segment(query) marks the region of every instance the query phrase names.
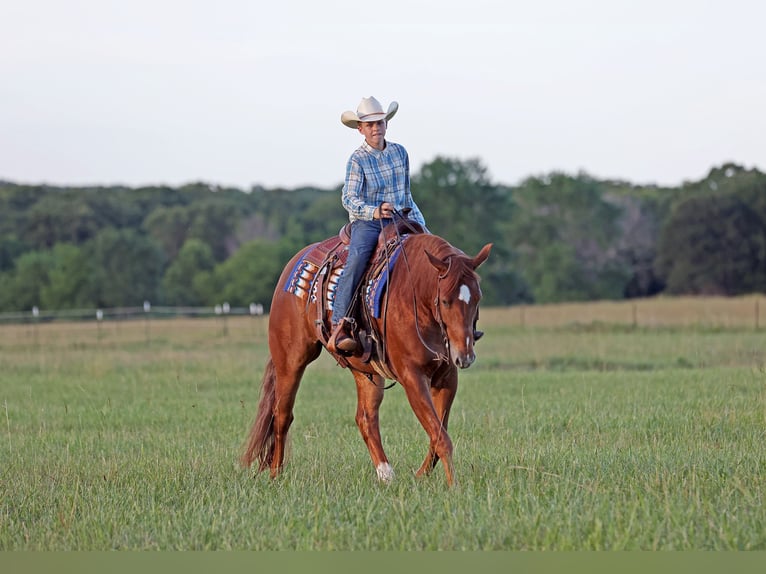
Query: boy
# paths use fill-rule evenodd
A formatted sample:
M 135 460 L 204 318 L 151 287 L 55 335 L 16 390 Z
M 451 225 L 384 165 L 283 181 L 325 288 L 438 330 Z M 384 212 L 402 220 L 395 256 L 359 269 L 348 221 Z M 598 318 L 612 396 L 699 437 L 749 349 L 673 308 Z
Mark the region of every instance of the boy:
M 349 213 L 351 224 L 351 236 L 347 262 L 339 279 L 333 302 L 332 333 L 327 348 L 334 353 L 353 354 L 359 346 L 349 330 L 354 320 L 348 316 L 349 305 L 375 247 L 382 227 L 392 223 L 393 212 L 410 209 L 409 217 L 426 227 L 424 218 L 411 196 L 408 154 L 404 146 L 385 140 L 388 122 L 398 112 L 398 102 L 391 102 L 387 112 L 373 96 L 361 100 L 356 112 L 346 111 L 341 116 L 342 123 L 363 135 L 365 141 L 353 153 L 347 163 L 345 181 L 342 193 L 342 205 Z

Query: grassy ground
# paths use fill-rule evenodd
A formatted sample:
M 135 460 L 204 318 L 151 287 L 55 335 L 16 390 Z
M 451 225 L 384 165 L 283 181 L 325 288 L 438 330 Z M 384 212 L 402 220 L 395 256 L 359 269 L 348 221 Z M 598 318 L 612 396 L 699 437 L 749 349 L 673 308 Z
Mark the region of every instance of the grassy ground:
M 429 549 L 766 549 L 766 515 L 763 484 L 766 466 L 766 377 L 763 333 L 747 328 L 660 326 L 645 328 L 565 320 L 557 326 L 523 326 L 508 319 L 516 310 L 482 310 L 482 326 L 488 333 L 478 346 L 478 364 L 463 373 L 451 421 L 458 486 L 447 490 L 441 468 L 421 481 L 412 475 L 426 454 L 427 441 L 398 386 L 388 390 L 381 414 L 384 444 L 398 477 L 390 487 L 379 484 L 354 421 L 355 395 L 352 377 L 325 355 L 308 370 L 298 397 L 289 462 L 283 475 L 275 481 L 237 467 L 237 458 L 254 413 L 266 351 L 264 318 L 152 322 L 96 327 L 94 323 L 7 327 L 0 328 L 0 550 L 207 549 L 281 549 L 404 550 Z

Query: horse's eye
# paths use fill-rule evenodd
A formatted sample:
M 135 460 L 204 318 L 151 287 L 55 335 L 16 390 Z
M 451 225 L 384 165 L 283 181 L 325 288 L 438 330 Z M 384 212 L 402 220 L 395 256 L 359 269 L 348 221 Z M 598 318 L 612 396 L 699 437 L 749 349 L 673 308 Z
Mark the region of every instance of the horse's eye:
M 450 301 L 447 299 L 442 299 L 442 301 L 441 302 L 444 307 L 449 307 L 450 305 Z

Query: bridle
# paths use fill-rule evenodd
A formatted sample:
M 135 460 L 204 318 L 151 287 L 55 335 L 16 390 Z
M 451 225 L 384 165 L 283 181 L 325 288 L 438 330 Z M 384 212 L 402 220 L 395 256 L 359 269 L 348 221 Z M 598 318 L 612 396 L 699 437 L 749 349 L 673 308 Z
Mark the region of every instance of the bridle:
M 448 264 L 448 269 L 442 274 L 441 272 L 437 277 L 437 291 L 434 300 L 435 317 L 440 328 L 446 351 L 446 356 L 437 357 L 439 361 L 445 360 L 448 361 L 451 355 L 450 342 L 447 333 L 446 325 L 442 319 L 441 310 L 441 280 L 448 276 L 451 269 L 453 258 L 451 256 L 447 258 Z
M 441 280 L 445 278 L 450 272 L 452 263 L 452 256 L 448 258 L 449 265 L 447 270 L 437 276 L 437 285 L 436 296 L 434 299 L 434 313 L 441 332 L 444 343 L 446 354 L 433 349 L 424 339 L 419 327 L 417 303 L 417 299 L 414 288 L 414 284 L 412 280 L 412 273 L 407 256 L 406 250 L 402 247 L 401 254 L 404 260 L 408 275 L 410 276 L 410 284 L 412 288 L 412 298 L 416 332 L 421 343 L 426 349 L 434 355 L 434 361 L 441 362 L 449 362 L 449 358 L 451 353 L 449 340 L 446 327 L 442 317 L 440 308 L 441 294 Z M 393 209 L 395 231 L 398 243 L 403 246 L 403 239 L 396 224 L 396 219 L 398 218 L 403 221 L 409 221 L 399 210 Z M 390 278 L 391 271 L 388 254 L 386 252 L 386 268 Z M 386 340 L 386 332 L 387 322 L 384 318 L 383 327 L 383 339 Z M 387 308 L 389 290 L 387 290 L 384 299 L 385 308 Z M 381 229 L 384 227 L 381 221 Z M 387 317 L 386 313 L 383 317 Z

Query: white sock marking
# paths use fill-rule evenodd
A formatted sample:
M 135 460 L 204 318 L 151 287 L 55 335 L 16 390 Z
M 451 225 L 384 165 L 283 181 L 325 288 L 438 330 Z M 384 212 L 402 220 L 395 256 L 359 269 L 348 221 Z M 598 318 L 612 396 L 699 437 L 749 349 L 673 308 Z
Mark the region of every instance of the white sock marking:
M 392 482 L 394 478 L 394 472 L 392 467 L 388 462 L 384 462 L 379 464 L 376 468 L 377 475 L 379 480 L 384 483 L 388 484 Z

